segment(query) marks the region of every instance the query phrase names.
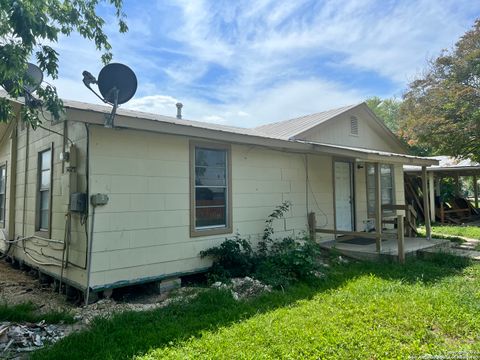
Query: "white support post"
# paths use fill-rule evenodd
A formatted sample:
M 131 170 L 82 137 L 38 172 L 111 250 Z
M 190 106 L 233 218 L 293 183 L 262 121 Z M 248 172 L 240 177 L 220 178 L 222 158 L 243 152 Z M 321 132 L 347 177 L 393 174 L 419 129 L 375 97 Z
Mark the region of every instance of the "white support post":
M 401 264 L 405 263 L 405 258 L 404 237 L 404 220 L 403 215 L 398 215 L 397 218 L 397 227 L 398 255 L 398 259 Z
M 422 185 L 423 201 L 424 213 L 426 232 L 426 238 L 430 240 L 431 238 L 431 231 L 430 214 L 428 197 L 427 176 L 427 171 L 426 166 L 422 166 Z
M 375 218 L 376 240 L 376 250 L 379 254 L 381 251 L 382 224 L 382 213 L 381 190 L 381 180 L 380 167 L 379 163 L 374 163 L 375 177 Z
M 429 172 L 428 174 L 429 182 L 430 210 L 430 215 L 431 221 L 435 222 L 436 217 L 435 210 L 436 212 L 435 203 L 435 193 L 434 180 L 434 176 L 433 172 Z

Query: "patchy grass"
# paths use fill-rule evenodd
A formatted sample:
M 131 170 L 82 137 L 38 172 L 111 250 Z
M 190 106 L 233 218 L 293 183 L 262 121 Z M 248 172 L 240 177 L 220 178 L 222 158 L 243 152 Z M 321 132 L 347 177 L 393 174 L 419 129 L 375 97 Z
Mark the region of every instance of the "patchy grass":
M 327 277 L 315 283 L 294 285 L 284 292 L 278 291 L 247 301 L 236 302 L 228 292 L 211 289 L 200 293 L 195 299 L 148 312 L 120 314 L 109 320 L 97 319 L 89 330 L 71 335 L 51 347 L 33 354 L 32 359 L 130 359 L 136 356 L 140 360 L 172 358 L 179 359 L 237 358 L 241 359 L 264 358 L 386 359 L 405 358 L 429 354 L 440 355 L 452 351 L 480 351 L 480 293 L 477 286 L 480 281 L 480 264 L 471 265 L 465 260 L 442 254 L 429 261 L 413 260 L 404 265 L 384 263 L 354 263 L 332 266 L 327 272 Z
M 454 242 L 461 243 L 465 241 L 462 237 L 480 240 L 480 226 L 468 226 L 436 225 L 432 225 L 432 235 L 438 238 L 443 238 L 448 239 Z M 418 229 L 421 235 L 425 236 L 425 226 Z
M 48 323 L 54 324 L 62 322 L 65 323 L 75 323 L 73 316 L 71 314 L 64 312 L 51 312 L 43 314 L 38 313 L 37 308 L 34 304 L 29 302 L 29 303 L 20 304 L 16 305 L 0 304 L 0 321 L 23 322 L 30 322 L 35 323 L 44 320 Z

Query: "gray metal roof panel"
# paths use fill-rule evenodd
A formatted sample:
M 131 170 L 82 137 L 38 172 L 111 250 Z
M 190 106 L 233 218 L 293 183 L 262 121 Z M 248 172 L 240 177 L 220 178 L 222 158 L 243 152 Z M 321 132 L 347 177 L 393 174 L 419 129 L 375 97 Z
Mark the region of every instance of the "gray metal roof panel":
M 267 124 L 254 128 L 257 131 L 266 135 L 286 140 L 291 138 L 311 128 L 327 121 L 343 113 L 360 105 L 361 104 L 355 104 L 317 113 L 283 121 Z

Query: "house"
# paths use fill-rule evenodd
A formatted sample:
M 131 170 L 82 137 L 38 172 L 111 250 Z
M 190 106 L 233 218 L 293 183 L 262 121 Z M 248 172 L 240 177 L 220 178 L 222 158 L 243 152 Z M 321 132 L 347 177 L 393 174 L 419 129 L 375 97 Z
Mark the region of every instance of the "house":
M 111 112 L 109 107 L 65 100 L 66 114 L 61 122 L 46 121 L 34 131 L 22 122 L 19 110 L 22 104 L 15 102 L 18 115 L 15 121 L 0 124 L 1 219 L 5 241 L 0 241 L 0 251 L 22 264 L 26 264 L 87 294 L 138 283 L 158 282 L 205 270 L 211 264 L 198 256 L 200 251 L 216 245 L 237 232 L 254 240 L 262 233 L 265 220 L 274 207 L 287 200 L 292 204 L 287 216 L 274 224 L 277 235 L 300 235 L 308 231 L 308 214 L 315 212 L 317 228 L 326 230 L 317 240 L 328 240 L 342 232 L 362 232 L 381 220 L 382 206 L 404 204 L 403 164 L 424 166 L 436 164 L 436 160 L 407 155 L 404 147 L 364 103 L 249 129 L 211 124 L 128 110 L 118 110 L 114 128 L 104 128 L 104 118 Z M 382 227 L 375 227 L 380 238 Z
M 430 218 L 442 222 L 449 222 L 459 224 L 468 221 L 474 221 L 480 219 L 478 185 L 478 179 L 480 175 L 480 164 L 469 159 L 460 159 L 449 156 L 434 156 L 430 158 L 439 161 L 438 165 L 429 166 L 426 170 L 427 174 L 427 191 L 430 207 Z M 407 198 L 414 204 L 418 203 L 417 207 L 423 214 L 422 202 L 417 198 L 424 193 L 419 188 L 422 182 L 420 178 L 421 172 L 421 168 L 413 165 L 404 165 L 405 181 L 405 187 Z M 462 193 L 461 179 L 471 181 L 473 193 L 471 198 Z M 440 197 L 444 191 L 443 187 L 450 187 L 451 193 L 448 200 Z

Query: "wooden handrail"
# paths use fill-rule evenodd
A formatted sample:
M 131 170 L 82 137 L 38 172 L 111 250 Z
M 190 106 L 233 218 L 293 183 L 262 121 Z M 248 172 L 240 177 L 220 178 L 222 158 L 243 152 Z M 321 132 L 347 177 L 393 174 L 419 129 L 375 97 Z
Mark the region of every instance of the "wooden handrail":
M 321 233 L 339 235 L 339 234 L 344 235 L 355 236 L 369 238 L 376 238 L 376 233 L 372 232 L 373 233 L 366 232 L 350 231 L 338 230 L 330 229 L 316 228 L 315 231 L 317 233 Z M 382 238 L 385 238 L 396 239 L 396 234 L 384 233 L 382 233 Z

